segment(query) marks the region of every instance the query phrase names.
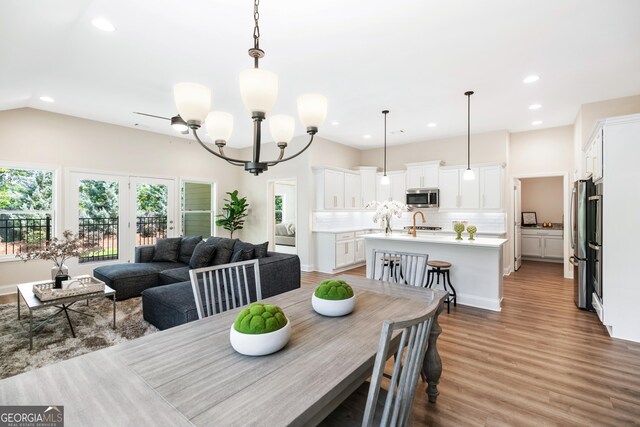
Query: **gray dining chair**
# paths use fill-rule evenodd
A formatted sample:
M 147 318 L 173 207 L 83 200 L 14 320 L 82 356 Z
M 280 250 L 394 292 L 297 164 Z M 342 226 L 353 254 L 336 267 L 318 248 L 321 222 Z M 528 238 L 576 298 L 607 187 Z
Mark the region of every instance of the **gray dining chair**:
M 415 286 L 426 287 L 426 280 L 428 256 L 427 254 L 388 251 L 388 250 L 373 249 L 370 272 L 368 277 L 372 279 Z
M 364 427 L 375 426 L 406 426 L 409 422 L 418 381 L 421 374 L 431 328 L 438 306 L 434 304 L 417 317 L 413 317 L 395 320 L 385 320 L 383 323 L 372 375 L 370 382 L 366 382 L 353 393 L 326 418 L 320 423 L 322 427 L 360 425 Z M 385 364 L 391 353 L 402 363 L 395 363 L 394 368 L 387 387 L 383 387 L 383 379 Z M 394 346 L 399 343 L 398 348 L 394 351 Z
M 190 277 L 199 319 L 249 304 L 249 303 L 262 300 L 259 266 L 259 261 L 257 259 L 247 261 L 195 269 L 190 270 Z M 252 274 L 249 267 L 253 267 L 253 284 L 250 279 Z M 250 290 L 254 290 L 253 295 Z

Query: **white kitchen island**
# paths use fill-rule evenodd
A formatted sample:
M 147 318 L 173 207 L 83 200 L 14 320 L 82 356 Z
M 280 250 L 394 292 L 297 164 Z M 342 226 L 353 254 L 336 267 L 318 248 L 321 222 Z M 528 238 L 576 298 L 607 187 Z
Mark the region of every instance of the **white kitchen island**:
M 451 282 L 457 293 L 457 300 L 459 304 L 497 311 L 501 309 L 503 278 L 503 246 L 508 240 L 504 239 L 484 237 L 477 237 L 472 241 L 467 240 L 467 235 L 461 240 L 455 240 L 455 236 L 448 236 L 418 235 L 414 237 L 405 233 L 395 233 L 388 235 L 381 233 L 364 235 L 365 243 L 367 270 L 367 277 L 370 277 L 373 249 L 428 254 L 430 259 L 451 262 L 450 276 Z M 434 280 L 433 287 L 442 289 L 442 283 L 437 287 Z

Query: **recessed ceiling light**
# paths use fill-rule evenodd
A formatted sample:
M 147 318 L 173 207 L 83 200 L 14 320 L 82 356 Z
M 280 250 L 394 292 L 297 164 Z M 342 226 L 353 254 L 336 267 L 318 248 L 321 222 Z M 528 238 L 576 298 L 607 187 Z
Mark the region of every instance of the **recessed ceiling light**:
M 541 108 L 542 107 L 541 104 L 533 104 L 529 106 L 529 109 L 532 110 L 536 110 Z
M 103 31 L 107 32 L 111 32 L 115 31 L 115 27 L 114 26 L 111 22 L 104 18 L 96 18 L 92 20 L 92 25 L 97 28 Z
M 538 81 L 541 78 L 537 75 L 530 75 L 524 78 L 523 82 L 528 84 L 531 83 Z
M 364 137 L 362 138 L 366 139 L 370 139 L 373 137 L 369 134 L 366 134 L 362 136 Z
M 51 97 L 47 96 L 41 96 L 39 99 L 44 102 L 52 103 L 56 101 Z
M 531 124 L 535 126 L 542 124 L 542 121 L 538 120 L 534 120 L 536 121 L 532 121 Z
M 338 121 L 333 121 L 332 120 L 331 125 L 336 126 L 340 124 L 340 122 Z
M 431 128 L 436 127 L 437 125 L 436 123 L 432 122 L 430 124 L 429 122 L 427 126 Z

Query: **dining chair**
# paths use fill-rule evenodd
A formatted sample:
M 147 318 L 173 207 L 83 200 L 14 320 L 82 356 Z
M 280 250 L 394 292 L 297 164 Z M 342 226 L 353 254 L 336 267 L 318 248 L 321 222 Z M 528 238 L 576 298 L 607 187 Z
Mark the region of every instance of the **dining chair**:
M 373 249 L 372 254 L 372 259 L 369 278 L 378 280 L 415 286 L 426 287 L 426 278 L 428 255 L 424 254 L 403 252 L 396 252 L 385 250 Z
M 320 423 L 321 427 L 359 425 L 364 427 L 375 426 L 408 426 L 418 381 L 421 373 L 428 344 L 429 333 L 438 307 L 434 305 L 416 317 L 393 320 L 385 320 L 383 323 L 372 375 L 370 381 L 363 384 Z M 395 363 L 394 368 L 387 387 L 383 387 L 383 377 L 386 360 L 391 356 L 390 351 L 401 363 Z M 394 345 L 399 342 L 398 348 L 394 351 Z
M 259 266 L 259 260 L 251 260 L 190 270 L 190 278 L 197 309 L 198 317 L 200 319 L 254 302 L 262 300 Z M 253 271 L 253 284 L 250 279 L 252 278 L 251 267 Z

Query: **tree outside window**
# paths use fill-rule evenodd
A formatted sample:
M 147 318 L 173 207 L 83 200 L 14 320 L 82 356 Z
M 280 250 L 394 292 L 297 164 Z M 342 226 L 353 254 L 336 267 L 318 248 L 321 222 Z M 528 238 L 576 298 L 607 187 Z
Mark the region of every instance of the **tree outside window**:
M 282 195 L 275 195 L 275 199 L 274 203 L 275 207 L 275 224 L 279 224 L 283 222 L 283 212 L 284 196 Z

